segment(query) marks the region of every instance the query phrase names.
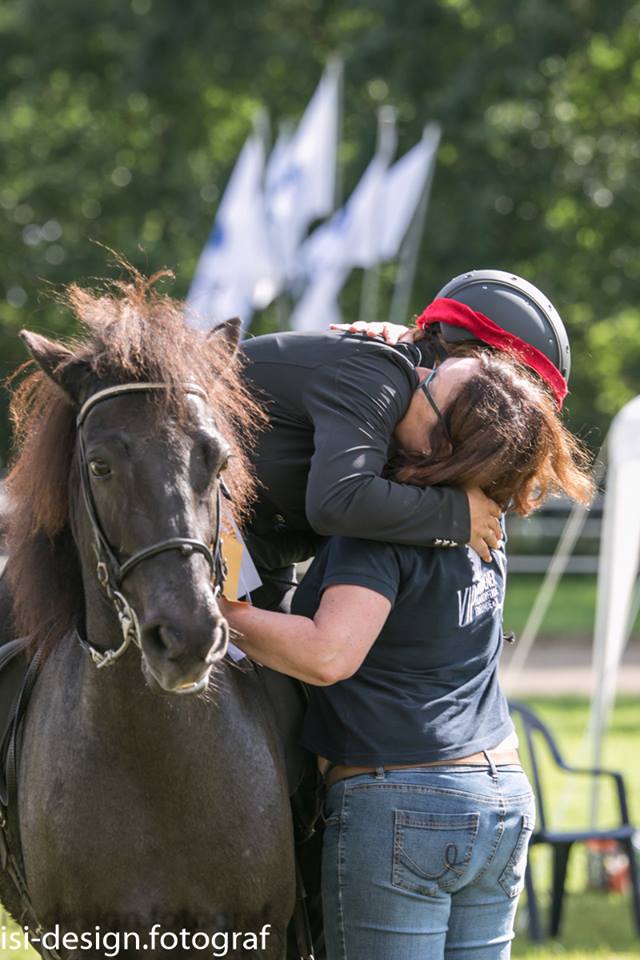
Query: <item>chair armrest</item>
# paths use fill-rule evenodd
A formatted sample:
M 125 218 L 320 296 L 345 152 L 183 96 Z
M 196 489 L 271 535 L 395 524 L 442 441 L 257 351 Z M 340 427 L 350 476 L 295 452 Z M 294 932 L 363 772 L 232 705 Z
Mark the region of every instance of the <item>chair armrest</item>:
M 623 775 L 619 772 L 604 768 L 580 768 L 569 765 L 562 761 L 558 765 L 563 770 L 568 773 L 580 775 L 587 775 L 595 777 L 608 777 L 614 780 L 619 803 L 621 819 L 623 825 L 630 825 L 628 810 L 628 806 L 626 796 L 626 792 Z

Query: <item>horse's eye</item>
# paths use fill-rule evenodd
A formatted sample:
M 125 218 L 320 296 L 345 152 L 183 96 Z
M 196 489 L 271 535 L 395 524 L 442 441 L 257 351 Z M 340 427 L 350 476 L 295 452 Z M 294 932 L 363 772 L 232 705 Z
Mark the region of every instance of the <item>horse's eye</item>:
M 93 476 L 99 478 L 104 478 L 110 475 L 111 469 L 108 463 L 101 459 L 94 459 L 89 462 L 89 469 Z

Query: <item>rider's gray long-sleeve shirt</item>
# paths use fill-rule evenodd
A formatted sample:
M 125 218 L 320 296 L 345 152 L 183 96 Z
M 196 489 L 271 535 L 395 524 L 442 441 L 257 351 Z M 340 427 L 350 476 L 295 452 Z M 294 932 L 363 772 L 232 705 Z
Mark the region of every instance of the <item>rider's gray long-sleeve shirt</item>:
M 310 557 L 318 540 L 311 534 L 348 536 L 412 545 L 431 545 L 436 538 L 466 543 L 470 532 L 468 501 L 463 490 L 441 487 L 421 488 L 384 479 L 381 474 L 393 448 L 393 431 L 406 412 L 419 380 L 414 366 L 420 362 L 419 352 L 410 346 L 396 350 L 378 341 L 335 333 L 293 333 L 270 334 L 245 341 L 242 348 L 247 360 L 246 379 L 268 411 L 271 425 L 259 439 L 254 461 L 261 487 L 250 534 L 265 544 L 256 559 L 260 565 L 271 569 Z

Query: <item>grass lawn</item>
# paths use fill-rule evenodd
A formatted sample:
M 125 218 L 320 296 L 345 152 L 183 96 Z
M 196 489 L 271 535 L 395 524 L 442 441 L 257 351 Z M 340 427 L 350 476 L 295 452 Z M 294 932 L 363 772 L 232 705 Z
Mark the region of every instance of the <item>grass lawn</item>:
M 628 895 L 608 894 L 586 891 L 586 857 L 583 849 L 576 846 L 570 868 L 569 884 L 561 941 L 548 941 L 538 947 L 532 945 L 526 934 L 526 909 L 520 909 L 517 920 L 518 934 L 512 954 L 518 960 L 631 960 L 640 960 L 640 941 L 633 929 Z M 633 821 L 640 826 L 640 705 L 637 698 L 623 697 L 618 701 L 607 741 L 604 761 L 606 766 L 622 771 L 625 776 Z M 529 698 L 528 702 L 551 727 L 567 760 L 578 765 L 588 765 L 589 759 L 583 746 L 588 713 L 587 698 L 566 697 L 561 698 Z M 586 822 L 589 805 L 589 783 L 581 777 L 574 787 L 547 766 L 542 769 L 548 795 L 554 798 L 553 823 L 577 826 Z M 536 887 L 540 895 L 541 905 L 545 906 L 543 894 L 548 887 L 549 865 L 543 849 L 535 849 L 532 858 Z M 38 960 L 35 952 L 3 952 L 0 948 L 0 960 Z M 604 818 L 611 820 L 615 808 L 611 794 L 605 793 L 601 799 Z M 7 920 L 0 915 L 0 927 Z
M 591 576 L 582 576 L 575 575 L 562 577 L 541 629 L 541 634 L 545 636 L 558 635 L 564 638 L 574 636 L 592 637 L 595 617 L 596 591 L 596 578 Z M 505 607 L 505 629 L 518 633 L 522 631 L 542 581 L 542 576 L 530 574 L 516 574 L 508 576 Z M 640 615 L 634 626 L 634 636 L 640 637 Z
M 587 865 L 584 847 L 576 846 L 572 854 L 561 936 L 559 941 L 548 941 L 538 947 L 532 945 L 526 934 L 526 914 L 524 898 L 518 918 L 518 935 L 514 944 L 513 956 L 519 960 L 547 960 L 555 956 L 567 960 L 616 960 L 620 958 L 640 958 L 640 939 L 633 929 L 629 896 L 585 891 Z M 623 772 L 625 778 L 632 822 L 640 825 L 640 702 L 635 697 L 620 697 L 606 742 L 604 766 Z M 528 702 L 551 728 L 567 761 L 578 766 L 588 766 L 590 762 L 585 746 L 585 734 L 588 712 L 588 698 L 568 697 L 564 698 L 528 698 Z M 587 778 L 558 775 L 547 763 L 542 772 L 552 825 L 579 826 L 588 824 L 590 782 Z M 543 847 L 531 851 L 535 885 L 544 909 L 542 893 L 548 890 L 550 881 L 550 862 Z M 616 807 L 612 793 L 608 791 L 602 794 L 603 822 L 613 822 Z M 550 805 L 550 798 L 555 798 L 555 805 Z

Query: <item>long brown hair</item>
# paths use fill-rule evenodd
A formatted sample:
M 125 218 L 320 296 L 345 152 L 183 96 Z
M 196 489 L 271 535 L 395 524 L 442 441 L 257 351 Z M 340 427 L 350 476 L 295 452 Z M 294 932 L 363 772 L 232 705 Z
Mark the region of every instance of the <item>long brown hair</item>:
M 81 336 L 68 345 L 65 362 L 58 368 L 83 365 L 96 385 L 136 381 L 163 382 L 176 387 L 156 396 L 178 420 L 186 415 L 185 382 L 196 383 L 205 392 L 218 427 L 233 451 L 226 478 L 233 494 L 234 513 L 240 521 L 246 513 L 255 489 L 248 454 L 257 431 L 267 419 L 241 382 L 241 362 L 221 336 L 210 337 L 186 325 L 182 303 L 158 291 L 156 284 L 167 272 L 146 279 L 127 265 L 129 276 L 125 281 L 105 284 L 98 292 L 70 285 L 62 298 L 79 323 Z M 38 367 L 15 387 L 11 407 L 16 453 L 7 481 L 10 506 L 7 528 L 8 570 L 12 591 L 14 626 L 20 634 L 31 634 L 33 646 L 44 641 L 49 648 L 68 631 L 74 619 L 82 614 L 84 603 L 78 560 L 70 529 L 69 479 L 74 461 L 76 408 L 69 395 Z M 36 366 L 31 361 L 22 368 L 26 372 Z
M 563 426 L 550 394 L 517 360 L 504 352 L 494 353 L 482 348 L 473 348 L 464 352 L 479 359 L 480 369 L 463 386 L 444 411 L 445 430 L 439 422 L 431 434 L 431 451 L 425 455 L 405 453 L 397 457 L 388 474 L 396 481 L 424 486 L 435 485 L 477 486 L 505 509 L 510 508 L 525 516 L 542 503 L 549 495 L 563 493 L 579 503 L 587 503 L 593 497 L 594 485 L 588 468 L 589 458 L 581 443 Z

